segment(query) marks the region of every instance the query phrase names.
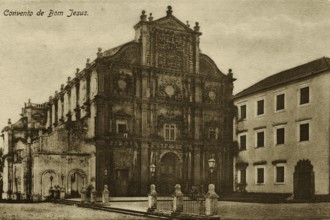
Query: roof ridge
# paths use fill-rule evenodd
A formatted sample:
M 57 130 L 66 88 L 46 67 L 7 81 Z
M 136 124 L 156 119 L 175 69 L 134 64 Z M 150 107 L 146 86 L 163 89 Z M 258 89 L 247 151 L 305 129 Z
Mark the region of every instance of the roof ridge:
M 323 56 L 323 58 L 325 62 L 328 67 L 329 69 L 330 67 L 330 58 L 325 56 Z
M 327 57 L 322 57 L 317 59 L 316 59 L 306 63 L 278 72 L 258 81 L 235 95 L 235 98 L 241 97 L 270 88 L 285 83 L 305 77 L 311 76 L 311 75 L 323 72 L 330 69 L 330 59 Z

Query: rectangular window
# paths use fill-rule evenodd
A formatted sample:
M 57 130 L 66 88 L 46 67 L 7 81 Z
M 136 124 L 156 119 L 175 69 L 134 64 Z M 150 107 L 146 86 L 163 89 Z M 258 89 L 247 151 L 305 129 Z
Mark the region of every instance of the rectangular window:
M 126 124 L 118 124 L 118 133 L 126 133 Z
M 285 171 L 284 166 L 276 166 L 276 183 L 284 183 L 284 178 L 285 174 L 284 176 Z
M 279 145 L 284 144 L 285 140 L 285 128 L 277 128 L 276 131 L 276 145 Z
M 245 105 L 241 105 L 240 108 L 240 119 L 246 119 L 247 113 L 247 106 Z
M 116 129 L 117 133 L 127 133 L 127 124 L 126 120 L 116 120 Z
M 261 100 L 257 101 L 257 115 L 263 115 L 264 113 L 264 100 Z
M 240 143 L 240 150 L 246 150 L 246 135 L 241 135 L 239 141 L 240 141 L 239 145 Z
M 257 132 L 257 142 L 256 146 L 257 148 L 262 147 L 264 147 L 264 131 L 261 131 Z
M 164 127 L 164 139 L 167 141 L 173 141 L 175 140 L 176 132 L 176 126 L 173 124 L 165 124 Z
M 257 183 L 260 184 L 264 183 L 264 168 L 257 168 Z
M 277 95 L 276 98 L 276 111 L 283 110 L 285 107 L 285 95 L 283 94 L 279 94 L 281 95 Z
M 309 139 L 309 123 L 302 123 L 304 124 L 300 124 L 299 127 L 300 132 L 299 137 L 299 141 L 308 141 Z
M 310 99 L 309 92 L 309 87 L 303 87 L 305 88 L 301 88 L 300 91 L 300 103 L 299 101 L 300 105 L 301 105 L 309 103 L 309 97 Z

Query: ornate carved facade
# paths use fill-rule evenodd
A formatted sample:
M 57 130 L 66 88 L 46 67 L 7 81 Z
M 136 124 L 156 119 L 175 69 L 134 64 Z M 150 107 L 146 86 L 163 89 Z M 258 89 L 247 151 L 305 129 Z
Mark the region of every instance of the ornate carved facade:
M 50 148 L 49 153 L 58 166 L 63 157 L 67 159 L 64 164 L 74 170 L 78 169 L 80 162 L 82 167 L 75 177 L 81 177 L 82 184 L 95 183 L 97 191 L 101 192 L 104 185 L 108 184 L 111 195 L 117 196 L 138 195 L 146 195 L 149 185 L 153 180 L 157 185 L 158 191 L 163 194 L 173 193 L 175 183 L 181 183 L 185 192 L 192 186 L 205 185 L 211 181 L 216 184 L 217 191 L 223 193 L 233 191 L 232 132 L 233 113 L 232 93 L 234 80 L 231 71 L 227 74 L 223 74 L 208 56 L 200 52 L 199 43 L 201 34 L 199 24 L 192 29 L 172 15 L 172 10 L 169 6 L 166 16 L 157 20 L 147 16 L 142 12 L 141 19 L 135 26 L 136 35 L 134 40 L 125 44 L 103 52 L 100 47 L 95 61 L 87 63 L 83 71 L 78 69 L 75 78 L 68 78 L 67 84 L 47 102 L 44 111 L 47 118 L 42 127 L 44 134 L 33 136 L 33 140 L 43 147 L 43 143 Z M 216 161 L 215 171 L 211 174 L 207 163 L 213 157 Z M 63 133 L 67 135 L 66 144 L 57 141 Z M 70 179 L 74 171 L 66 170 L 65 179 Z M 150 172 L 149 167 L 153 164 L 156 168 L 154 177 Z M 46 168 L 39 173 L 42 179 L 44 175 L 50 175 Z M 68 194 L 72 187 L 69 180 L 65 186 Z M 55 153 L 57 145 L 61 145 L 62 153 Z M 56 175 L 59 181 L 61 169 Z M 77 167 L 69 166 L 73 161 Z M 38 142 L 39 138 L 45 142 Z M 64 145 L 68 149 L 62 149 Z
M 142 12 L 140 23 L 135 25 L 136 35 L 135 40 L 119 47 L 103 52 L 95 62 L 99 79 L 98 83 L 100 88 L 97 98 L 97 108 L 102 108 L 96 119 L 97 129 L 96 137 L 97 179 L 98 190 L 102 188 L 104 184 L 109 184 L 113 192 L 117 195 L 144 195 L 147 191 L 148 184 L 152 181 L 156 182 L 160 193 L 171 193 L 175 183 L 181 183 L 186 191 L 190 186 L 207 184 L 211 180 L 207 160 L 214 157 L 217 163 L 213 179 L 219 192 L 228 192 L 232 190 L 232 104 L 231 99 L 234 80 L 231 73 L 224 75 L 207 55 L 200 53 L 199 43 L 201 33 L 197 22 L 193 30 L 173 16 L 169 7 L 166 17 L 156 20 L 149 18 Z M 149 168 L 153 163 L 156 167 L 155 176 L 150 173 Z

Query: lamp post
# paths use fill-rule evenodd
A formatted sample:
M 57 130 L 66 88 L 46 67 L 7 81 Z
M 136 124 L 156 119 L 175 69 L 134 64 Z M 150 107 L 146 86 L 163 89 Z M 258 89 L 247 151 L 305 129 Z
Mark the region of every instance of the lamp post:
M 150 168 L 151 177 L 151 181 L 153 184 L 154 180 L 154 177 L 156 168 L 155 164 L 151 164 L 149 168 Z
M 213 158 L 212 158 L 208 160 L 208 164 L 210 171 L 211 175 L 210 173 L 210 183 L 212 184 L 213 181 L 212 180 L 213 173 L 216 163 L 215 159 Z

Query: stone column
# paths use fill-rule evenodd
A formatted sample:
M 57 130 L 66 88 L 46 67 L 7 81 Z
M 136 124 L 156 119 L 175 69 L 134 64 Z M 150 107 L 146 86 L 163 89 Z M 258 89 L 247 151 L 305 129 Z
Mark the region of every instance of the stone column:
M 213 184 L 209 184 L 208 188 L 208 192 L 205 195 L 205 214 L 208 216 L 218 215 L 218 200 L 219 196 L 216 194 L 215 189 L 215 185 Z
M 148 208 L 147 212 L 152 212 L 156 210 L 157 210 L 157 197 L 156 186 L 153 184 L 151 184 L 150 187 L 150 192 L 148 194 Z
M 102 193 L 102 203 L 104 204 L 108 204 L 109 202 L 109 194 L 108 185 L 104 185 L 104 189 Z
M 144 175 L 148 173 L 149 173 L 149 166 L 148 147 L 148 143 L 146 142 L 142 142 L 141 145 L 141 181 L 141 194 L 144 195 L 148 192 L 148 175 Z
M 179 213 L 183 212 L 183 193 L 181 192 L 181 188 L 180 184 L 176 184 L 175 187 L 175 192 L 173 196 L 173 213 L 179 214 Z

